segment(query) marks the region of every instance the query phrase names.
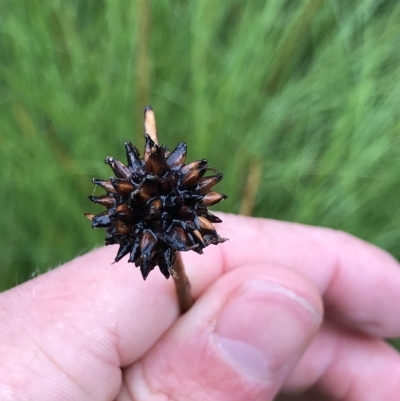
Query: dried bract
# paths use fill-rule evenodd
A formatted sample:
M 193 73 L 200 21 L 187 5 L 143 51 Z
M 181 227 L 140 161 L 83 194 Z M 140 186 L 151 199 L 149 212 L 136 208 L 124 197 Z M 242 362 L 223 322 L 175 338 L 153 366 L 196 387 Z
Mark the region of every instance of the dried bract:
M 116 176 L 108 180 L 94 179 L 93 183 L 102 187 L 108 193 L 100 196 L 88 196 L 91 201 L 106 207 L 106 211 L 98 215 L 86 214 L 87 218 L 92 221 L 92 228 L 106 228 L 105 245 L 118 244 L 119 248 L 115 260 L 117 262 L 129 254 L 129 261 L 140 267 L 144 280 L 153 268 L 158 265 L 163 275 L 167 278 L 171 275 L 172 267 L 178 251 L 192 250 L 201 254 L 208 245 L 221 243 L 226 240 L 218 235 L 212 223 L 222 222 L 219 218 L 210 213 L 207 208 L 225 199 L 225 195 L 209 190 L 222 179 L 223 175 L 208 167 L 205 159 L 185 164 L 187 148 L 185 143 L 180 143 L 171 153 L 167 148 L 155 143 L 150 136 L 146 134 L 144 155 L 141 159 L 138 149 L 130 142 L 125 143 L 128 166 L 109 156 L 105 160 Z M 208 170 L 214 171 L 213 175 L 205 176 Z

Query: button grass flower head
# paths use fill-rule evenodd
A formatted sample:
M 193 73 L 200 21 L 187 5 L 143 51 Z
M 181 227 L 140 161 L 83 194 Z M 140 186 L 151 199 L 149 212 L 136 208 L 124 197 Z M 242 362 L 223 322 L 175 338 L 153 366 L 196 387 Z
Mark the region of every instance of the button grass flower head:
M 172 152 L 166 147 L 158 144 L 153 110 L 149 107 L 145 108 L 145 144 L 143 158 L 131 142 L 125 142 L 127 166 L 110 156 L 104 160 L 111 167 L 115 176 L 107 180 L 93 179 L 93 183 L 102 187 L 107 193 L 100 196 L 89 196 L 90 200 L 105 207 L 105 211 L 97 215 L 85 214 L 88 219 L 92 221 L 92 228 L 106 228 L 105 245 L 118 244 L 119 248 L 115 258 L 116 263 L 127 255 L 128 261 L 139 267 L 144 280 L 157 265 L 166 278 L 179 275 L 174 265 L 178 252 L 191 250 L 200 254 L 207 245 L 223 243 L 225 239 L 219 236 L 213 224 L 222 222 L 219 218 L 208 211 L 208 207 L 212 206 L 225 199 L 225 195 L 211 190 L 224 176 L 208 166 L 206 158 L 186 164 L 187 145 L 180 142 Z

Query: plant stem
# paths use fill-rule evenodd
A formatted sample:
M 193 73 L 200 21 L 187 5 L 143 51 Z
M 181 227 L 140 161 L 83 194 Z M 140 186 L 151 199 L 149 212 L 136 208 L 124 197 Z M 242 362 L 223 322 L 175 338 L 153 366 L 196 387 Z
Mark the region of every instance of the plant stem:
M 156 145 L 157 143 L 158 145 L 158 138 L 156 124 L 155 115 L 153 110 L 150 106 L 146 106 L 144 112 L 144 127 L 145 133 L 149 135 Z
M 178 252 L 173 267 L 173 273 L 172 275 L 174 282 L 178 299 L 179 306 L 181 315 L 188 311 L 194 302 L 191 294 L 190 287 L 190 283 L 185 271 L 184 265 L 182 260 L 180 252 Z
M 185 271 L 184 265 L 181 257 L 180 252 L 178 252 L 174 263 L 172 269 L 171 274 L 173 278 L 177 294 L 180 311 L 181 314 L 185 313 L 192 306 L 194 302 L 190 290 L 190 283 Z M 144 111 L 144 125 L 145 133 L 148 134 L 155 143 L 158 144 L 158 139 L 155 116 L 153 109 L 149 106 L 147 106 Z

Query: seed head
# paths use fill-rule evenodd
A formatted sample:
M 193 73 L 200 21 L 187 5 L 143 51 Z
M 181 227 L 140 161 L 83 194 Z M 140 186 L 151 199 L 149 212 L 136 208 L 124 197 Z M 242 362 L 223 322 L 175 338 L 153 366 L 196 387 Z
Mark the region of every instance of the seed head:
M 111 167 L 115 175 L 108 180 L 93 179 L 93 183 L 102 187 L 107 193 L 100 196 L 89 196 L 90 200 L 106 207 L 106 211 L 97 215 L 86 214 L 87 218 L 92 221 L 92 228 L 106 228 L 105 245 L 118 244 L 119 248 L 114 262 L 117 262 L 129 254 L 129 261 L 140 267 L 144 280 L 156 265 L 167 279 L 173 272 L 172 267 L 178 251 L 192 250 L 200 254 L 207 245 L 221 243 L 226 240 L 218 235 L 212 223 L 222 222 L 219 218 L 208 211 L 208 207 L 226 199 L 225 195 L 210 190 L 224 176 L 206 165 L 208 160 L 204 159 L 185 164 L 187 145 L 180 142 L 172 152 L 165 147 L 158 144 L 146 133 L 143 158 L 141 158 L 138 149 L 130 142 L 125 142 L 127 165 L 111 157 L 107 157 L 104 162 Z M 213 171 L 212 175 L 204 175 L 209 171 Z

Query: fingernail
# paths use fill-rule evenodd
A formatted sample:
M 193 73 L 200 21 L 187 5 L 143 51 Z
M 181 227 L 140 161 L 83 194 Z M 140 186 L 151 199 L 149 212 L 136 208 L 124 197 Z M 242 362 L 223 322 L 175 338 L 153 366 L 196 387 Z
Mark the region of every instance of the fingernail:
M 272 378 L 289 368 L 298 360 L 311 341 L 322 319 L 321 314 L 313 307 L 309 301 L 282 285 L 260 280 L 245 282 L 228 302 L 217 317 L 216 334 L 216 341 L 224 357 L 245 373 L 263 379 Z

